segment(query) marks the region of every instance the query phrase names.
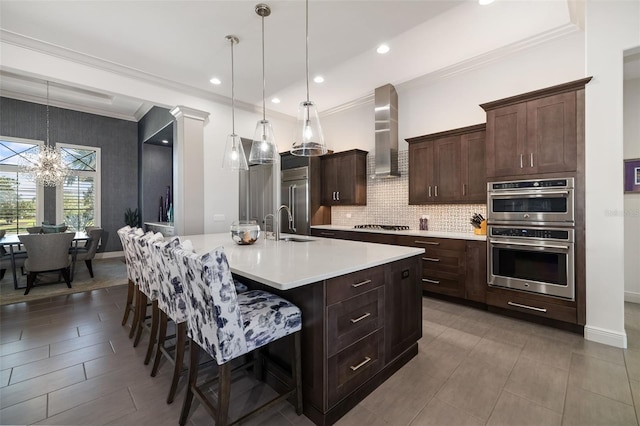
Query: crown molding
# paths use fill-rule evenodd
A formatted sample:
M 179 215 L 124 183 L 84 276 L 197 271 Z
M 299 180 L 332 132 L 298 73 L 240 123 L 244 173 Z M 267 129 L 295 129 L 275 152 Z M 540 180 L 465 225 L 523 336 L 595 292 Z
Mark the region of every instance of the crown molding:
M 327 109 L 320 113 L 320 116 L 324 117 L 366 105 L 374 105 L 374 94 L 372 91 L 371 93 L 356 99 L 340 105 Z

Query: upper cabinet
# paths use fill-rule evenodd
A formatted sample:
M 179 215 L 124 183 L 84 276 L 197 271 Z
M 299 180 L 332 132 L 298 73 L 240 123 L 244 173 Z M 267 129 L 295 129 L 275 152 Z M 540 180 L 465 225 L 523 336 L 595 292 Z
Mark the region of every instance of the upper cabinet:
M 336 205 L 366 205 L 367 196 L 366 167 L 366 160 L 367 152 L 355 149 L 346 151 L 322 156 L 322 204 L 327 206 Z
M 486 174 L 489 178 L 560 172 L 575 172 L 577 167 L 578 139 L 584 131 L 584 87 L 591 77 L 568 83 L 480 105 L 487 112 L 486 143 Z
M 485 150 L 485 124 L 480 124 L 463 128 L 407 139 L 409 146 L 409 204 L 468 203 L 486 203 Z

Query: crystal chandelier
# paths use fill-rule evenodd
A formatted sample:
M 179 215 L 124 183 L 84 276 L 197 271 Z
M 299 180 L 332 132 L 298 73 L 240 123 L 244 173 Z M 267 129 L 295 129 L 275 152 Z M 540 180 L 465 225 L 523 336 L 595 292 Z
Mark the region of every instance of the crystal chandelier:
M 37 184 L 45 186 L 54 187 L 62 184 L 65 178 L 69 175 L 69 171 L 65 166 L 60 150 L 50 145 L 49 136 L 49 83 L 47 80 L 46 129 L 46 144 L 40 146 L 38 153 L 25 155 L 25 160 L 20 171 L 30 176 Z

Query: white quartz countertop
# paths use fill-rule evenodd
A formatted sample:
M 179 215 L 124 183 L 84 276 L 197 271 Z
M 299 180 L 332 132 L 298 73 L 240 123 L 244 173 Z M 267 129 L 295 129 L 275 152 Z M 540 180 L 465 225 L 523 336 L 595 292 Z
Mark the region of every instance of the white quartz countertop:
M 262 235 L 253 245 L 238 245 L 233 242 L 229 233 L 180 236 L 181 240 L 189 239 L 198 253 L 203 254 L 219 246 L 223 246 L 233 273 L 281 290 L 287 290 L 301 286 L 422 254 L 425 249 L 333 239 L 295 236 L 297 238 L 308 239 L 308 242 L 298 242 L 266 240 Z
M 144 224 L 149 225 L 164 227 L 168 227 L 173 228 L 174 226 L 173 222 L 144 222 Z
M 486 235 L 477 235 L 472 232 L 468 233 L 453 232 L 435 231 L 405 230 L 396 231 L 394 230 L 366 229 L 355 228 L 351 226 L 325 225 L 316 225 L 310 227 L 313 229 L 321 229 L 339 231 L 347 231 L 358 232 L 375 233 L 399 235 L 419 236 L 424 237 L 444 238 L 468 240 L 486 241 Z

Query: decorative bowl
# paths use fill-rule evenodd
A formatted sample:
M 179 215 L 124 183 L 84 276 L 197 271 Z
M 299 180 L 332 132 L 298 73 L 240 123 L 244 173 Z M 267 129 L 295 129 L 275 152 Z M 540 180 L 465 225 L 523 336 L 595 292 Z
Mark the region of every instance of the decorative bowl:
M 258 239 L 260 235 L 260 228 L 256 221 L 252 220 L 245 220 L 243 221 L 236 221 L 232 223 L 230 230 L 233 241 L 240 245 L 249 245 L 255 243 Z

